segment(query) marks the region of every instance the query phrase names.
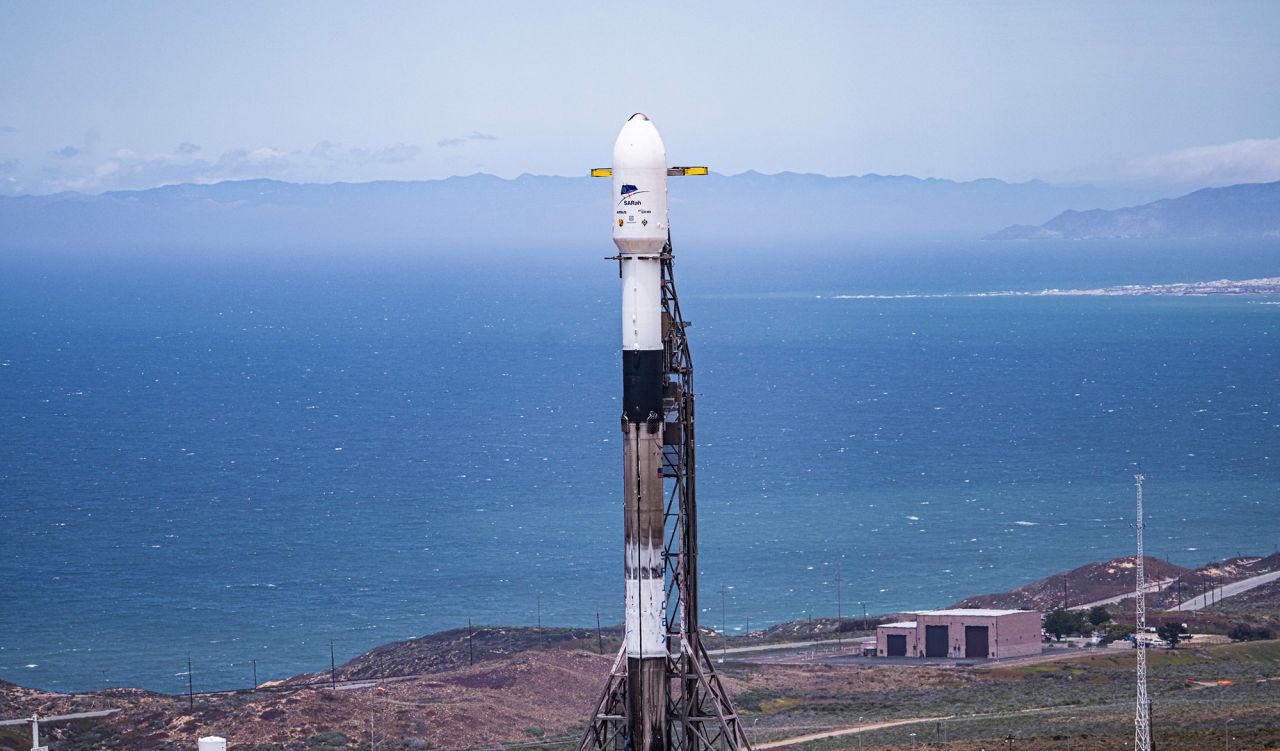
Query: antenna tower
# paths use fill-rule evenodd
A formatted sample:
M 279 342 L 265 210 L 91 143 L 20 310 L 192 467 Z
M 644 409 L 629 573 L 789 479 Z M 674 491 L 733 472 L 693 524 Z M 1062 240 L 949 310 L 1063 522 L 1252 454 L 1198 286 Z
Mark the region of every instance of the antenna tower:
M 665 594 L 668 605 L 665 623 L 667 651 L 665 678 L 670 688 L 664 715 L 661 748 L 635 748 L 627 734 L 628 691 L 636 690 L 636 683 L 628 680 L 625 642 L 616 659 L 577 751 L 752 751 L 738 716 L 703 643 L 699 627 L 695 461 L 693 369 L 688 341 L 675 287 L 671 244 L 669 238 L 659 257 L 661 262 L 661 312 L 664 374 L 662 474 L 666 498 L 664 548 Z
M 1136 492 L 1136 532 L 1137 548 L 1136 571 L 1136 623 L 1135 646 L 1137 651 L 1135 723 L 1134 751 L 1151 751 L 1150 708 L 1147 687 L 1147 666 L 1146 653 L 1148 642 L 1145 637 L 1146 619 L 1145 596 L 1144 531 L 1143 488 L 1144 475 L 1135 474 Z

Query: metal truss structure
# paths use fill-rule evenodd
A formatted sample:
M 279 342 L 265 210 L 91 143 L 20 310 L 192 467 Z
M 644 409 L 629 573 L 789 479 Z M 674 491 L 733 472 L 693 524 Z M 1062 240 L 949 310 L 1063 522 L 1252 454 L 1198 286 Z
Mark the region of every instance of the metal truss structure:
M 1136 540 L 1137 544 L 1135 606 L 1136 689 L 1134 751 L 1151 751 L 1150 704 L 1147 681 L 1147 649 L 1149 644 L 1146 633 L 1145 575 L 1143 482 L 1145 478 L 1140 474 L 1135 474 L 1136 494 Z

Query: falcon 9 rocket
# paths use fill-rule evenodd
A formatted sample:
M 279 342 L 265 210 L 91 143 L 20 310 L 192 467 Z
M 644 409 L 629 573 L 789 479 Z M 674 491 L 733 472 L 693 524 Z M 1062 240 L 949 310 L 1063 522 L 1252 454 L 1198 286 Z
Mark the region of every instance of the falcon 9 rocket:
M 646 116 L 637 113 L 627 121 L 616 140 L 613 153 L 614 241 L 618 249 L 622 287 L 623 448 L 625 617 L 625 645 L 627 657 L 628 735 L 635 751 L 665 748 L 665 720 L 668 692 L 663 543 L 665 521 L 662 467 L 664 354 L 662 337 L 660 256 L 668 238 L 666 150 L 655 127 Z
M 622 285 L 622 331 L 623 406 L 621 418 L 623 445 L 625 638 L 577 751 L 752 751 L 739 719 L 700 637 L 697 601 L 697 542 L 693 370 L 684 320 L 676 294 L 667 209 L 667 177 L 674 175 L 708 175 L 706 166 L 668 167 L 663 142 L 647 116 L 636 113 L 626 122 L 615 142 L 612 167 L 591 169 L 592 176 L 613 178 L 613 234 Z

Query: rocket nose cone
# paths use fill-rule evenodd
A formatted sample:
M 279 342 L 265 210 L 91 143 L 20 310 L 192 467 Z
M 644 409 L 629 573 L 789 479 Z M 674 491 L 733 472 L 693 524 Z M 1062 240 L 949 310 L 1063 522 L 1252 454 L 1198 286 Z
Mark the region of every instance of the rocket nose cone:
M 665 147 L 657 130 L 649 118 L 641 113 L 636 113 L 625 123 L 618 136 L 614 148 L 613 163 L 615 168 L 637 167 L 660 168 L 665 171 L 666 163 Z

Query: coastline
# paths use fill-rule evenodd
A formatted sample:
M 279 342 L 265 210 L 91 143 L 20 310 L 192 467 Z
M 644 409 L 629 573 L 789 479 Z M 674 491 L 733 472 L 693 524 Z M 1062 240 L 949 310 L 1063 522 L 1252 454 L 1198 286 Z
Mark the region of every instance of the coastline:
M 1129 296 L 1199 296 L 1222 295 L 1280 295 L 1280 277 L 1264 277 L 1255 279 L 1237 280 L 1222 279 L 1207 281 L 1146 285 L 1122 285 L 1102 288 L 1074 289 L 1049 288 L 1037 291 L 1025 291 L 1007 290 L 969 293 L 875 294 L 858 294 L 823 296 L 818 298 L 845 300 L 874 299 L 983 298 L 1004 297 Z

